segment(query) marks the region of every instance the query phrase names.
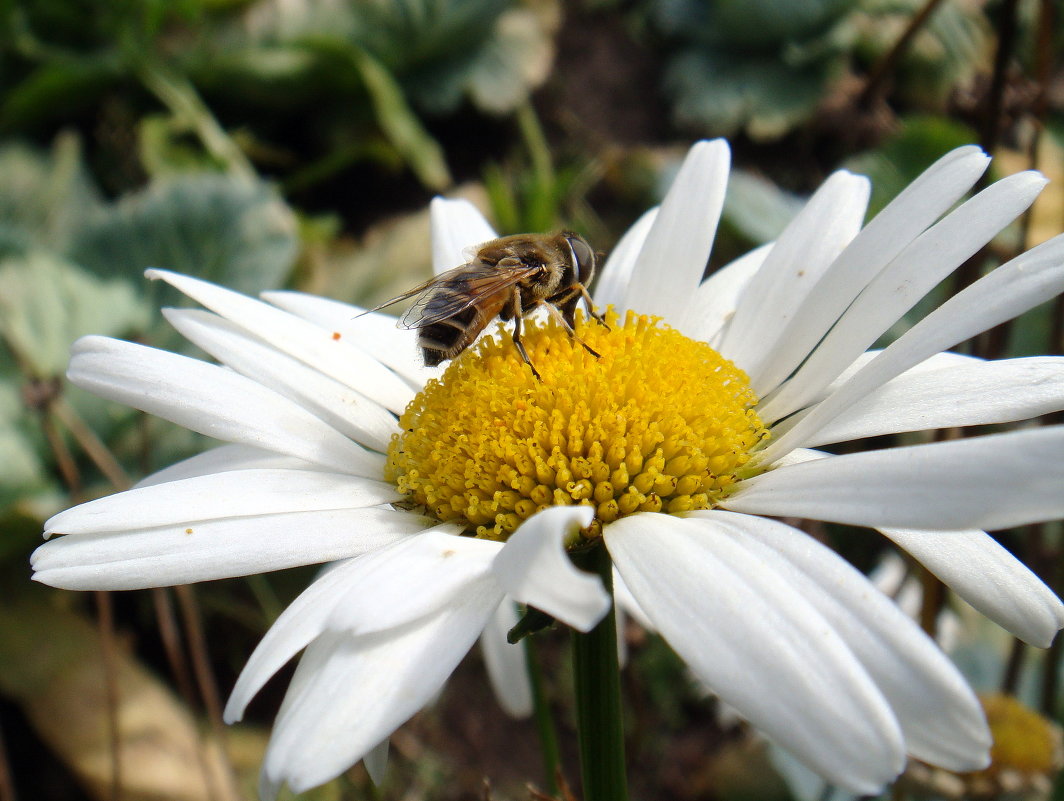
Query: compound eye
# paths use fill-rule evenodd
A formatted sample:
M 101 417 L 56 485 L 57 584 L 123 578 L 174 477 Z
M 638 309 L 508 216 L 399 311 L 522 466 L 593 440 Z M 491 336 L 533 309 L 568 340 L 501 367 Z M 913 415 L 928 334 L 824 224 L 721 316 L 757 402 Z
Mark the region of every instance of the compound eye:
M 566 237 L 574 256 L 580 283 L 586 284 L 590 282 L 594 275 L 595 267 L 595 254 L 589 244 L 580 236 L 573 234 Z

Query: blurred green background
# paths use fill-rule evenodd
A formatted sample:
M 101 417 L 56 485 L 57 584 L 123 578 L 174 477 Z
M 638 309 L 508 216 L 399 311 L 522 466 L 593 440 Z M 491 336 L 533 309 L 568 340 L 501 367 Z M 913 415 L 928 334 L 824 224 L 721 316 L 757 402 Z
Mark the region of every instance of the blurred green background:
M 659 200 L 688 145 L 699 137 L 727 136 L 735 159 L 723 224 L 708 270 L 775 236 L 815 186 L 840 166 L 874 179 L 873 213 L 940 154 L 971 141 L 994 153 L 997 176 L 1036 166 L 1055 181 L 1029 216 L 1007 231 L 928 302 L 1064 228 L 1064 4 L 1050 0 L 773 0 L 757 3 L 734 0 L 126 0 L 0 1 L 0 620 L 0 799 L 251 799 L 265 737 L 288 674 L 271 683 L 244 726 L 222 731 L 217 706 L 263 631 L 312 576 L 310 569 L 165 591 L 105 595 L 62 593 L 31 585 L 27 560 L 46 518 L 61 508 L 111 491 L 205 447 L 198 436 L 72 389 L 62 378 L 71 342 L 83 333 L 105 334 L 190 351 L 163 323 L 158 307 L 183 301 L 141 277 L 146 266 L 171 268 L 251 293 L 284 286 L 362 304 L 377 303 L 429 276 L 428 201 L 437 193 L 470 198 L 503 233 L 574 228 L 606 252 L 638 214 Z M 661 641 L 631 626 L 626 674 L 633 797 L 682 800 L 809 797 L 770 769 L 764 744 L 741 724 L 720 715 Z M 528 781 L 545 788 L 532 724 L 509 721 L 496 709 L 475 653 L 437 704 L 395 735 L 390 780 L 374 790 L 361 769 L 306 796 L 319 799 L 531 799 Z M 964 634 L 955 654 L 979 689 L 1018 693 L 1028 705 L 1060 719 L 1059 652 L 1029 653 L 995 628 L 960 609 Z M 1057 301 L 969 344 L 969 352 L 991 357 L 1061 352 L 1064 312 Z M 564 637 L 551 633 L 536 639 L 549 701 L 557 716 L 570 779 L 576 771 Z M 1060 527 L 1042 526 L 1001 535 L 1005 542 L 1060 591 Z M 810 529 L 868 571 L 884 557 L 886 547 L 868 533 L 831 528 Z M 923 587 L 923 619 L 956 605 L 933 580 L 913 569 Z M 1053 770 L 1018 794 L 1045 795 Z

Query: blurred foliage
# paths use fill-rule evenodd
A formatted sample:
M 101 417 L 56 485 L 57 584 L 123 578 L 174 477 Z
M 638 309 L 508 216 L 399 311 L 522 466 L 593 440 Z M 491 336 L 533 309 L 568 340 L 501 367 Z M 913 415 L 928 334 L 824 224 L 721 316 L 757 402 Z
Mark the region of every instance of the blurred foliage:
M 47 515 L 203 449 L 202 437 L 73 389 L 62 379 L 71 342 L 85 334 L 118 336 L 172 348 L 184 347 L 159 319 L 159 305 L 187 302 L 174 291 L 143 279 L 144 268 L 159 267 L 196 275 L 250 294 L 284 286 L 370 306 L 424 279 L 431 268 L 427 202 L 436 191 L 466 198 L 485 211 L 501 233 L 572 228 L 606 252 L 638 214 L 660 200 L 692 136 L 731 136 L 735 161 L 711 268 L 777 236 L 812 190 L 839 165 L 871 177 L 873 215 L 938 156 L 984 132 L 1002 0 L 943 1 L 898 54 L 871 104 L 860 96 L 927 0 L 814 0 L 807 2 L 544 0 L 131 0 L 113 5 L 74 0 L 28 0 L 0 5 L 0 532 L 0 584 L 25 588 L 26 558 Z M 644 797 L 778 798 L 784 790 L 767 775 L 764 750 L 739 723 L 719 721 L 661 639 L 630 630 L 634 785 Z M 0 614 L 0 657 L 44 670 L 6 671 L 0 689 L 25 719 L 0 711 L 6 743 L 43 738 L 52 750 L 30 755 L 15 773 L 57 758 L 102 798 L 99 688 L 79 708 L 86 714 L 66 733 L 42 721 L 75 703 L 42 678 L 84 668 L 102 646 L 72 595 L 39 590 Z M 452 680 L 461 688 L 394 738 L 396 784 L 424 798 L 469 798 L 486 772 L 499 781 L 496 799 L 524 797 L 524 783 L 539 772 L 539 758 L 516 747 L 532 739 L 527 729 L 465 699 L 484 691 L 482 667 L 474 661 Z M 1040 97 L 1031 77 L 1047 57 L 1038 34 L 1040 3 L 1021 0 L 1012 68 L 1000 99 L 998 171 L 1007 175 L 1035 163 L 1055 180 L 1027 222 L 1007 229 L 977 260 L 979 271 L 1059 231 L 1064 214 L 1064 96 L 1059 57 L 1064 26 L 1050 32 L 1051 83 Z M 308 579 L 308 570 L 202 587 L 205 622 L 214 632 L 210 665 L 227 689 L 258 636 Z M 118 671 L 152 702 L 128 712 L 174 721 L 174 753 L 212 748 L 188 708 L 141 664 L 169 677 L 174 669 L 161 655 L 158 596 L 120 595 L 118 627 L 130 640 L 116 651 Z M 1046 305 L 1002 332 L 1002 354 L 1053 353 L 1062 310 Z M 540 650 L 565 749 L 572 747 L 565 653 L 548 634 Z M 400 797 L 390 784 L 378 791 L 357 771 L 309 795 L 318 799 Z M 262 737 L 254 730 L 229 746 L 248 798 Z M 907 321 L 919 317 L 951 287 L 943 286 L 915 308 Z M 83 798 L 43 787 L 24 797 Z M 262 703 L 262 722 L 276 707 L 276 692 Z M 1061 532 L 1055 528 L 1045 545 L 1059 554 Z M 1000 647 L 985 671 L 1000 671 Z
M 297 253 L 296 222 L 290 209 L 272 188 L 260 182 L 247 182 L 212 173 L 191 173 L 151 183 L 145 190 L 127 195 L 98 214 L 75 234 L 70 250 L 72 259 L 97 275 L 121 277 L 131 281 L 139 281 L 146 266 L 160 266 L 223 283 L 245 293 L 280 286 L 286 279 Z
M 674 115 L 680 124 L 728 135 L 744 130 L 754 139 L 775 139 L 808 117 L 821 99 L 830 80 L 837 78 L 845 67 L 845 48 L 837 27 L 853 5 L 847 0 L 821 0 L 805 3 L 774 2 L 753 4 L 732 0 L 711 4 L 690 0 L 668 0 L 657 5 L 657 22 L 664 34 L 678 43 L 665 74 L 666 90 L 674 102 Z
M 70 134 L 57 137 L 51 153 L 46 155 L 24 144 L 12 143 L 0 147 L 0 230 L 0 255 L 19 254 L 45 242 L 61 252 L 69 246 L 73 232 L 82 226 L 102 204 L 100 194 L 81 162 L 79 140 Z
M 921 109 L 939 111 L 944 109 L 952 93 L 969 85 L 992 59 L 994 41 L 986 12 L 987 4 L 976 0 L 954 0 L 939 4 L 923 27 L 918 30 L 892 76 L 895 96 Z M 894 45 L 926 0 L 860 0 L 846 24 L 853 30 L 854 56 L 858 64 L 875 65 Z
M 131 89 L 135 83 L 156 96 L 179 122 L 209 139 L 196 119 L 200 92 L 223 104 L 235 104 L 261 119 L 280 111 L 314 120 L 306 130 L 319 152 L 308 154 L 319 163 L 346 164 L 350 158 L 379 157 L 376 149 L 361 147 L 353 154 L 345 152 L 353 131 L 363 138 L 376 132 L 429 189 L 442 190 L 452 182 L 441 151 L 410 104 L 434 115 L 454 113 L 465 100 L 488 114 L 505 114 L 527 100 L 531 90 L 547 79 L 554 52 L 552 37 L 559 18 L 558 0 L 533 0 L 519 4 L 504 0 L 376 0 L 349 4 L 318 0 L 216 3 L 190 0 L 175 4 L 138 0 L 104 13 L 89 13 L 76 3 L 33 3 L 11 9 L 8 21 L 14 47 L 6 56 L 12 67 L 0 76 L 0 131 L 25 129 L 48 124 L 101 101 L 115 91 L 126 91 L 138 105 L 144 98 Z M 277 140 L 273 121 L 264 118 L 251 134 L 259 149 L 289 146 Z M 155 139 L 167 138 L 157 119 L 149 123 Z
M 371 0 L 356 4 L 311 0 L 293 4 L 279 1 L 256 4 L 244 18 L 242 45 L 249 48 L 282 48 L 317 56 L 349 49 L 371 55 L 392 76 L 416 104 L 435 113 L 453 112 L 466 96 L 480 109 L 494 113 L 506 113 L 528 98 L 528 91 L 546 80 L 552 55 L 550 36 L 557 23 L 557 6 L 546 0 L 519 6 L 505 0 Z M 250 66 L 257 61 L 250 52 L 239 60 Z
M 0 336 L 15 355 L 20 368 L 30 376 L 44 379 L 62 374 L 69 358 L 70 343 L 86 334 L 116 335 L 144 329 L 149 316 L 148 307 L 137 297 L 130 284 L 119 279 L 98 279 L 76 265 L 44 250 L 10 257 L 0 262 Z
M 801 3 L 773 2 L 751 4 L 735 0 L 707 3 L 696 0 L 667 0 L 653 5 L 657 26 L 676 47 L 665 72 L 665 89 L 674 102 L 673 113 L 678 123 L 702 132 L 723 135 L 744 132 L 756 140 L 776 139 L 807 120 L 827 101 L 848 73 L 877 64 L 894 45 L 927 0 L 821 0 Z M 952 91 L 968 83 L 989 60 L 991 37 L 981 2 L 944 2 L 911 42 L 892 77 L 897 96 L 928 110 L 942 110 Z

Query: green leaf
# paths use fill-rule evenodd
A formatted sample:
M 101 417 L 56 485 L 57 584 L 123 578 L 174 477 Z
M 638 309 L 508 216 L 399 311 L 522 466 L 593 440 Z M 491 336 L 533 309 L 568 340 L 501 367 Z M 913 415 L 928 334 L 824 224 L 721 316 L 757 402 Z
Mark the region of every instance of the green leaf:
M 780 188 L 766 178 L 742 169 L 733 169 L 730 174 L 723 212 L 723 217 L 752 242 L 760 244 L 774 240 L 804 204 L 804 200 Z
M 490 113 L 502 114 L 513 110 L 528 99 L 530 90 L 546 81 L 552 64 L 554 52 L 552 41 L 541 20 L 533 11 L 525 9 L 512 9 L 499 18 L 494 34 L 481 49 L 472 64 L 467 84 L 470 97 L 479 108 Z
M 754 3 L 743 0 L 716 0 L 712 4 L 700 0 L 662 0 L 655 9 L 659 26 L 667 32 L 689 40 L 742 50 L 749 54 L 751 48 L 776 52 L 780 44 L 822 34 L 852 8 L 852 0 L 805 0 L 799 3 L 792 0 L 764 0 Z
M 831 25 L 852 6 L 851 0 L 807 0 L 797 3 L 792 0 L 761 0 L 753 4 L 747 0 L 717 0 L 712 5 L 713 27 L 724 40 L 736 45 L 756 46 L 762 44 L 785 41 L 793 41 L 816 35 Z
M 138 135 L 140 160 L 146 172 L 154 179 L 172 177 L 188 173 L 222 169 L 224 165 L 219 160 L 212 158 L 200 148 L 193 147 L 188 140 L 189 128 L 170 115 L 147 115 L 140 120 Z
M 0 262 L 0 336 L 19 361 L 34 377 L 47 378 L 64 374 L 69 355 L 70 343 L 84 334 L 116 335 L 143 328 L 149 319 L 149 310 L 130 285 L 125 281 L 94 276 L 50 253 L 37 251 L 21 257 L 10 257 Z
M 838 64 L 832 60 L 803 65 L 795 65 L 760 57 L 745 57 L 733 52 L 688 48 L 672 60 L 666 74 L 666 90 L 674 99 L 674 114 L 681 125 L 693 126 L 710 134 L 729 135 L 744 129 L 753 139 L 764 140 L 777 138 L 809 116 L 815 108 Z
M 352 57 L 362 76 L 373 103 L 378 122 L 387 137 L 425 186 L 435 191 L 441 191 L 450 185 L 452 181 L 442 148 L 424 128 L 407 103 L 400 87 L 388 71 L 366 51 L 355 49 L 352 53 Z
M 491 35 L 497 20 L 510 4 L 507 0 L 365 0 L 353 14 L 351 40 L 354 44 L 367 50 L 397 75 L 406 75 L 421 67 L 437 65 L 444 61 L 476 51 Z
M 0 129 L 17 131 L 29 129 L 46 121 L 57 123 L 61 120 L 68 121 L 73 114 L 94 104 L 108 87 L 120 78 L 120 67 L 115 53 L 101 53 L 65 60 L 58 60 L 43 64 L 18 84 L 7 89 L 0 106 Z
M 285 45 L 305 48 L 321 61 L 356 50 L 368 55 L 400 88 L 413 105 L 433 113 L 452 113 L 467 95 L 478 107 L 490 113 L 507 113 L 526 100 L 531 89 L 545 81 L 553 56 L 552 38 L 559 16 L 559 0 L 538 0 L 534 3 L 517 4 L 507 0 L 365 0 L 357 4 L 285 3 L 280 0 L 264 0 L 254 6 L 253 34 L 245 35 L 246 42 L 258 47 Z M 324 79 L 338 84 L 342 78 L 332 69 Z
M 45 247 L 61 250 L 67 246 L 75 230 L 100 208 L 101 203 L 98 191 L 82 166 L 79 140 L 72 133 L 57 136 L 50 155 L 20 144 L 10 144 L 0 148 L 0 218 L 0 256 L 27 251 L 36 247 Z
M 140 284 L 145 268 L 160 267 L 205 278 L 249 294 L 282 285 L 292 268 L 298 249 L 296 218 L 280 196 L 267 184 L 220 174 L 195 174 L 152 183 L 146 190 L 126 197 L 80 232 L 70 252 L 75 261 L 100 276 L 120 276 Z
M 137 59 L 136 71 L 142 82 L 170 112 L 176 125 L 196 135 L 205 150 L 231 175 L 249 182 L 257 180 L 255 170 L 235 140 L 225 131 L 188 77 L 153 57 Z

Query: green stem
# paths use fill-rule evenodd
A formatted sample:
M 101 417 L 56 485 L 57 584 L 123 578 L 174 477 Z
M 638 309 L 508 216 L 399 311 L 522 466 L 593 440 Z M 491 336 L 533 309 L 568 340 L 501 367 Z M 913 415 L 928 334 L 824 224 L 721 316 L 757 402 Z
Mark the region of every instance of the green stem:
M 611 605 L 609 613 L 588 633 L 573 632 L 573 653 L 578 731 L 581 760 L 584 801 L 627 801 L 627 787 L 615 612 Z M 582 566 L 598 574 L 612 597 L 612 564 L 605 546 L 599 546 L 587 554 Z
M 532 163 L 532 183 L 525 198 L 525 210 L 526 224 L 531 231 L 548 231 L 556 225 L 557 211 L 557 187 L 556 176 L 551 156 L 550 147 L 531 102 L 526 102 L 517 108 L 517 122 Z
M 525 637 L 522 643 L 525 649 L 525 658 L 532 691 L 534 718 L 540 743 L 545 774 L 545 785 L 549 795 L 557 795 L 559 789 L 557 778 L 559 773 L 560 753 L 555 725 L 544 689 L 542 673 L 534 646 L 535 637 Z
M 184 76 L 152 58 L 145 58 L 138 61 L 135 66 L 142 82 L 171 113 L 175 119 L 185 124 L 196 134 L 206 151 L 223 164 L 230 173 L 246 180 L 253 180 L 256 175 L 254 168 L 239 146 L 222 127 L 189 80 Z

